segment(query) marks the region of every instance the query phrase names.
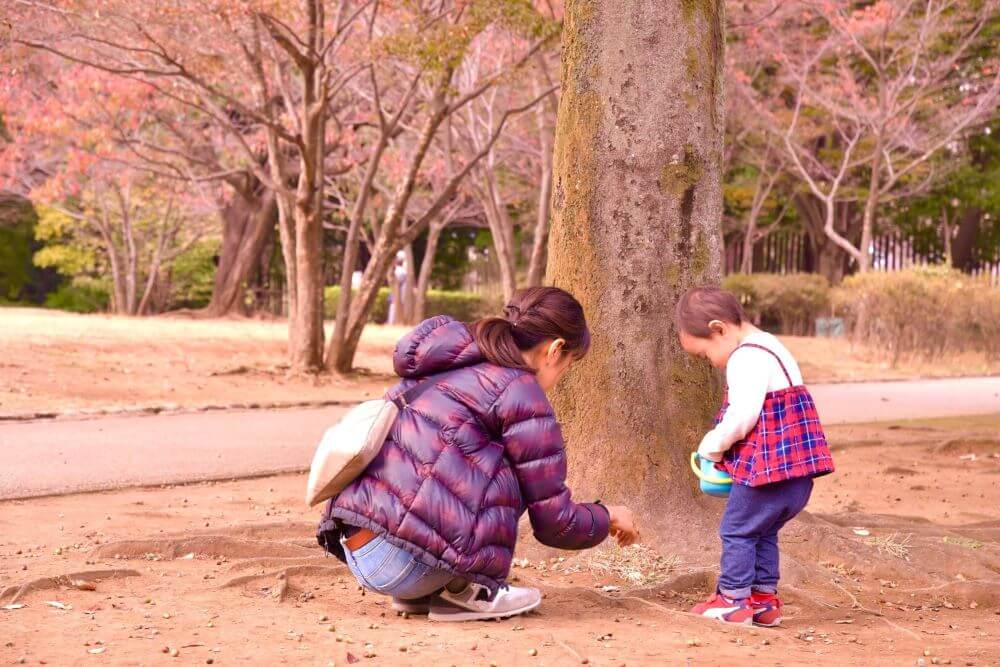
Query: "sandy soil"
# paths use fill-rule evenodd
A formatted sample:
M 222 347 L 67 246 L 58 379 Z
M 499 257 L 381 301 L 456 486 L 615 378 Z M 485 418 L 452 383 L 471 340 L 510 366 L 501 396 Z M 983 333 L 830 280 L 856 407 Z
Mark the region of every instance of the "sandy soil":
M 989 418 L 830 428 L 839 473 L 819 481 L 809 515 L 793 522 L 782 536 L 785 550 L 783 592 L 787 599 L 785 628 L 770 630 L 726 627 L 683 613 L 712 583 L 716 554 L 658 554 L 642 546 L 622 551 L 610 545 L 581 554 L 544 550 L 525 538 L 513 579 L 541 587 L 547 596 L 538 613 L 501 622 L 448 625 L 394 615 L 380 596 L 362 594 L 339 562 L 323 556 L 312 537 L 316 513 L 301 507 L 302 475 L 232 482 L 0 502 L 0 663 L 59 664 L 252 664 L 573 665 L 710 665 L 749 661 L 785 665 L 835 665 L 1000 664 L 1000 491 L 1000 415 Z
M 101 315 L 79 315 L 38 309 L 0 308 L 0 414 L 51 413 L 145 407 L 163 408 L 246 405 L 351 400 L 380 393 L 389 381 L 391 366 L 390 353 L 404 328 L 373 326 L 365 330 L 356 364 L 365 371 L 348 377 L 324 376 L 316 378 L 288 377 L 286 362 L 286 325 L 282 322 L 246 320 L 195 320 L 166 317 L 132 318 Z M 784 339 L 800 362 L 808 382 L 845 381 L 1000 374 L 1000 362 L 989 364 L 975 354 L 936 363 L 908 362 L 892 370 L 870 351 L 852 347 L 844 340 L 788 337 Z

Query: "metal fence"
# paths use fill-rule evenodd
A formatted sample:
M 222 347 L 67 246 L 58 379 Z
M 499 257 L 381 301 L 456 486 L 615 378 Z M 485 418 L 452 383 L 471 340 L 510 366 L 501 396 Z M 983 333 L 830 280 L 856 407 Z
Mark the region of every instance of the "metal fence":
M 752 272 L 785 274 L 798 272 L 811 273 L 817 271 L 817 257 L 807 233 L 789 231 L 772 233 L 759 241 L 753 246 Z M 938 250 L 929 251 L 915 246 L 911 239 L 898 234 L 885 234 L 872 239 L 872 268 L 878 271 L 895 271 L 918 265 L 939 264 L 945 261 L 944 254 Z M 739 272 L 743 262 L 744 245 L 742 233 L 726 236 L 724 269 L 727 274 Z M 979 260 L 966 272 L 975 276 L 986 276 L 993 286 L 1000 286 L 1000 257 L 987 260 Z M 855 270 L 844 253 L 839 253 L 845 263 L 845 275 Z

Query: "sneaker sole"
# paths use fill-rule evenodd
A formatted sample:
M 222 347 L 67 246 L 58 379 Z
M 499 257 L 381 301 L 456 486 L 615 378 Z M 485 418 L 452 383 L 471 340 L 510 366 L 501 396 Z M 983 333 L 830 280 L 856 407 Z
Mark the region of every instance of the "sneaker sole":
M 494 612 L 479 612 L 466 610 L 459 608 L 436 608 L 432 607 L 429 612 L 429 620 L 441 622 L 453 622 L 487 620 L 501 620 L 526 613 L 535 609 L 542 603 L 540 599 L 519 609 L 505 612 L 499 614 Z
M 701 616 L 707 618 L 729 625 L 748 626 L 753 626 L 753 620 L 751 616 L 742 621 L 731 621 L 724 618 L 722 614 L 730 613 L 735 610 L 720 608 L 715 608 L 702 613 Z
M 394 601 L 390 604 L 393 610 L 399 613 L 406 613 L 416 615 L 427 615 L 430 610 L 429 604 L 414 604 L 403 601 Z
M 770 623 L 765 623 L 757 621 L 753 621 L 752 625 L 759 627 L 771 628 L 780 626 L 782 622 L 780 618 Z

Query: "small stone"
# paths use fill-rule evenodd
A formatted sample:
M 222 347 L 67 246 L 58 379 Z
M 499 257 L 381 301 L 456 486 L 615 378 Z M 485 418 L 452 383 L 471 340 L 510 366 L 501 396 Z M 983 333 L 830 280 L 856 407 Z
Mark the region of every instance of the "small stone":
M 926 667 L 926 660 L 922 657 L 917 659 L 917 667 Z
M 700 643 L 698 639 L 694 638 L 689 638 L 686 643 L 688 647 L 696 647 L 700 646 Z
M 206 664 L 214 664 L 214 659 L 212 658 L 207 658 L 206 660 Z
M 178 649 L 174 648 L 170 650 L 169 655 L 172 657 L 178 657 L 179 653 Z
M 334 632 L 336 631 L 336 627 L 332 624 L 328 626 L 327 627 L 327 631 L 330 632 Z
M 165 654 L 170 652 L 170 647 L 166 646 L 164 646 L 161 650 L 162 653 L 166 653 Z
M 164 619 L 168 619 L 172 617 L 171 616 L 169 613 L 165 612 L 162 615 Z
M 398 649 L 399 651 L 404 653 L 407 652 L 408 648 L 405 646 L 399 646 Z
M 533 648 L 528 651 L 529 656 L 536 656 L 539 654 L 538 653 L 537 649 Z

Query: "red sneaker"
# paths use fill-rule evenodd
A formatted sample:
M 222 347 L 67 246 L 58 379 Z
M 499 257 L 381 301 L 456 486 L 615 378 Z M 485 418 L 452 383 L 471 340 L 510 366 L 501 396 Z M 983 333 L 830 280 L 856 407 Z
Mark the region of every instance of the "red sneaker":
M 725 623 L 745 625 L 751 625 L 753 621 L 754 611 L 748 598 L 736 599 L 727 597 L 721 593 L 717 593 L 705 601 L 694 606 L 691 611 L 692 613 L 710 618 L 715 618 Z
M 753 591 L 750 600 L 753 611 L 753 624 L 758 626 L 767 627 L 776 627 L 780 625 L 782 620 L 782 615 L 781 610 L 782 604 L 779 598 L 775 594 Z

